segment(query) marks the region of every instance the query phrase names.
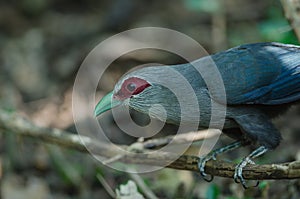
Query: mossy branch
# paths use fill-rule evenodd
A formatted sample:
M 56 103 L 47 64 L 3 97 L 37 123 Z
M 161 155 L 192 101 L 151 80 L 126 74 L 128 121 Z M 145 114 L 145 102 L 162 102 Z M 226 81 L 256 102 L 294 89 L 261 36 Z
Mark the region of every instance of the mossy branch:
M 164 166 L 169 162 L 173 162 L 167 166 L 168 168 L 198 172 L 197 164 L 199 160 L 197 156 L 183 155 L 181 156 L 174 161 L 172 161 L 177 155 L 172 153 L 159 151 L 155 152 L 147 149 L 142 149 L 135 153 L 132 153 L 132 146 L 117 146 L 124 149 L 122 154 L 120 154 L 120 150 L 116 150 L 116 148 L 109 144 L 101 144 L 94 140 L 87 137 L 81 136 L 57 129 L 49 128 L 42 128 L 35 125 L 22 117 L 15 114 L 0 110 L 0 132 L 7 132 L 22 136 L 26 136 L 49 143 L 76 150 L 85 153 L 89 152 L 85 146 L 86 145 L 96 154 L 107 158 L 108 159 L 114 159 L 114 157 L 120 157 L 115 160 L 126 163 L 143 164 L 157 166 Z M 300 161 L 280 164 L 256 165 L 250 165 L 245 167 L 243 173 L 245 179 L 261 180 L 264 179 L 291 179 L 300 178 Z M 206 172 L 211 175 L 232 178 L 234 174 L 235 164 L 222 161 L 209 161 L 206 165 Z

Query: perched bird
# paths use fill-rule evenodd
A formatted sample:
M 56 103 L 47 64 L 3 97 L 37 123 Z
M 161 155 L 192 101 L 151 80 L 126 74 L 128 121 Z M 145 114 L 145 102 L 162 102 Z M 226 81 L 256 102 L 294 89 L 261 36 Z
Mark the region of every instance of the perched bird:
M 207 175 L 204 170 L 206 162 L 211 159 L 215 159 L 217 154 L 248 144 L 256 145 L 257 149 L 244 158 L 236 167 L 234 178 L 236 182 L 240 182 L 246 189 L 247 185 L 242 175 L 243 168 L 248 164 L 253 164 L 252 159 L 261 155 L 270 150 L 274 149 L 280 144 L 281 138 L 281 134 L 272 124 L 271 119 L 286 111 L 288 107 L 300 101 L 300 46 L 277 43 L 258 43 L 242 45 L 208 56 L 214 61 L 221 76 L 225 87 L 226 100 L 222 100 L 218 95 L 218 93 L 210 91 L 201 75 L 196 69 L 204 66 L 207 60 L 207 56 L 190 63 L 167 66 L 155 66 L 143 68 L 137 70 L 129 73 L 122 77 L 115 86 L 113 91 L 106 95 L 96 106 L 95 111 L 96 116 L 119 105 L 127 105 L 131 108 L 139 112 L 147 114 L 150 107 L 155 104 L 159 104 L 163 106 L 167 112 L 166 119 L 167 122 L 179 125 L 182 120 L 192 120 L 200 115 L 199 127 L 207 128 L 210 121 L 212 103 L 217 103 L 221 106 L 226 106 L 226 117 L 223 132 L 237 141 L 223 148 L 215 150 L 210 153 L 205 157 L 201 158 L 198 164 L 201 175 L 208 181 Z M 189 117 L 185 118 L 181 114 L 179 105 L 175 95 L 166 87 L 156 84 L 153 80 L 161 78 L 165 76 L 165 71 L 169 68 L 174 69 L 184 76 L 192 87 L 198 100 L 200 112 L 195 112 L 195 107 L 186 102 L 185 106 L 189 113 Z M 152 116 L 161 119 L 161 112 L 156 110 Z M 181 89 L 181 84 L 178 82 L 177 88 Z

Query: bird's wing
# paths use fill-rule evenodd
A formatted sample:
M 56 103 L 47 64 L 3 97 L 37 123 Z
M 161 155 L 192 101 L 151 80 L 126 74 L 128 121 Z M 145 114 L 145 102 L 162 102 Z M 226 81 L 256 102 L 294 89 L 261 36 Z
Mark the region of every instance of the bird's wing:
M 276 43 L 260 43 L 256 44 L 250 44 L 244 45 L 213 55 L 212 57 L 216 64 L 222 76 L 226 91 L 227 104 L 266 104 L 270 105 L 275 104 L 289 103 L 300 99 L 300 47 Z M 223 102 L 217 91 L 212 90 L 210 92 L 212 99 Z

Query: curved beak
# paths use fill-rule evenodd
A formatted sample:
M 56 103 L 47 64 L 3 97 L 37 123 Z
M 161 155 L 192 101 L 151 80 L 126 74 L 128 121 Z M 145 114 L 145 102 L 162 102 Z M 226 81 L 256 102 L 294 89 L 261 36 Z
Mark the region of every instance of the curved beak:
M 104 96 L 98 103 L 95 108 L 94 113 L 95 117 L 96 117 L 105 112 L 118 106 L 122 104 L 122 101 L 121 101 L 114 99 L 113 98 L 113 91 L 111 91 L 111 92 Z

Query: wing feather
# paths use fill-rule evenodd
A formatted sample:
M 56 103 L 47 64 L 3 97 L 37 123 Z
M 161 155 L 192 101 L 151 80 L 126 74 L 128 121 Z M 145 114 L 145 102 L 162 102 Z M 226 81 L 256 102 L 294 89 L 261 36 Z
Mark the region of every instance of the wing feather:
M 213 55 L 212 58 L 215 62 L 220 72 L 223 79 L 226 91 L 227 104 L 279 104 L 292 102 L 300 99 L 300 47 L 296 46 L 277 43 L 258 43 L 256 44 L 247 44 Z M 212 98 L 217 101 L 222 100 L 217 91 L 212 90 L 210 93 Z

